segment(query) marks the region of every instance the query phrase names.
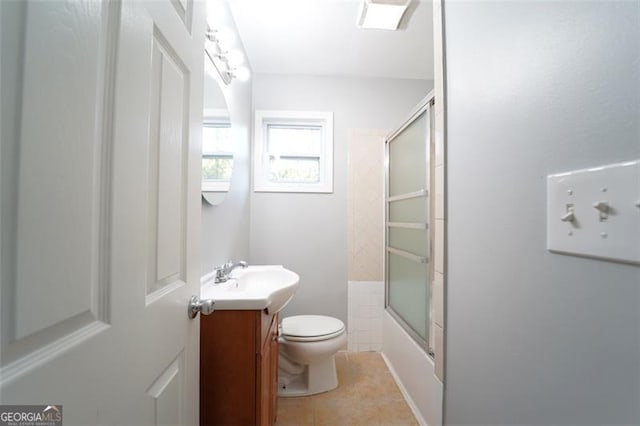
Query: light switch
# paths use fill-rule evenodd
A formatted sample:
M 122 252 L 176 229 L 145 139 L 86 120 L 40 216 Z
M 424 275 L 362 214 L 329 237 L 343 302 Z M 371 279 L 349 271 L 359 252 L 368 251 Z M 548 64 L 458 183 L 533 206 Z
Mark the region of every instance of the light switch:
M 547 247 L 550 251 L 640 264 L 640 160 L 551 175 L 547 176 Z

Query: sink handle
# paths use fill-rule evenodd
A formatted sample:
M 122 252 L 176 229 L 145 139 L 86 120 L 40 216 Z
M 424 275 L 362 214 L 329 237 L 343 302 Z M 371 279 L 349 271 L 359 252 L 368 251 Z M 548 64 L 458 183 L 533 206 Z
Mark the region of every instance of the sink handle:
M 215 267 L 214 271 L 215 273 L 215 278 L 214 282 L 217 284 L 219 283 L 226 282 L 228 279 L 227 273 L 225 272 L 225 268 L 226 264 L 221 266 Z
M 188 310 L 188 317 L 191 319 L 195 319 L 199 312 L 203 315 L 209 315 L 214 312 L 214 306 L 215 302 L 211 299 L 205 299 L 201 300 L 197 295 L 193 295 L 189 301 Z

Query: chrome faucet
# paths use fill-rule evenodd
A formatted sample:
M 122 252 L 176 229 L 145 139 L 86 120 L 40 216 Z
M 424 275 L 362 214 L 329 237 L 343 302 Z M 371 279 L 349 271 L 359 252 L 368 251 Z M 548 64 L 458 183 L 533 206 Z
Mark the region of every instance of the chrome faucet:
M 232 262 L 234 261 L 229 261 L 222 265 L 217 267 L 214 269 L 215 273 L 215 283 L 222 283 L 227 281 L 230 279 L 230 275 L 232 271 L 239 267 L 246 268 L 248 265 L 246 261 Z

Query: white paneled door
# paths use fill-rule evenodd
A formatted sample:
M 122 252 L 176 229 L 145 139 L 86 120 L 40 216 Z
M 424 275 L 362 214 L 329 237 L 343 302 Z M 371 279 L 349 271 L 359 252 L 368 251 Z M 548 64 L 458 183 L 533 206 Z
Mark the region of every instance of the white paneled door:
M 191 294 L 199 294 L 200 164 L 204 26 L 204 4 L 195 0 L 49 1 L 1 1 L 0 6 L 0 91 L 1 97 L 0 148 L 0 404 L 63 404 L 64 424 L 196 424 L 198 403 L 199 321 L 187 318 L 187 305 Z

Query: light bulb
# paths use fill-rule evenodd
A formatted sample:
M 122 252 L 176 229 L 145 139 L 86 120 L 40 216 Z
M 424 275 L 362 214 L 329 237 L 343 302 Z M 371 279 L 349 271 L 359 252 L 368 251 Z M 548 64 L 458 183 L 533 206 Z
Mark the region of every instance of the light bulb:
M 246 67 L 240 67 L 240 68 L 233 70 L 232 73 L 233 76 L 240 81 L 244 82 L 249 80 L 250 76 L 250 72 L 248 68 Z
M 236 68 L 243 64 L 244 60 L 244 55 L 241 50 L 236 49 L 232 49 L 234 50 L 231 50 L 225 54 L 226 60 L 230 67 L 235 68 Z
M 217 42 L 206 39 L 205 40 L 205 51 L 209 52 L 209 54 L 214 55 L 219 54 L 217 53 L 221 50 Z
M 226 14 L 226 10 L 224 5 L 222 1 L 218 0 L 208 0 L 206 3 L 206 7 L 207 21 L 211 27 L 216 27 L 218 23 L 222 22 L 224 19 Z
M 224 27 L 219 29 L 216 35 L 216 37 L 219 41 L 220 44 L 225 46 L 226 47 L 233 44 L 234 43 L 236 39 L 236 35 L 233 31 L 228 28 Z

